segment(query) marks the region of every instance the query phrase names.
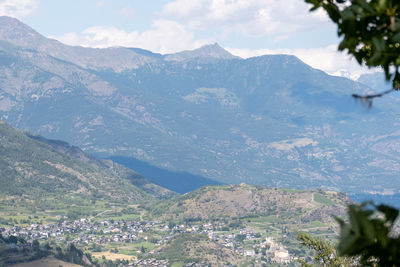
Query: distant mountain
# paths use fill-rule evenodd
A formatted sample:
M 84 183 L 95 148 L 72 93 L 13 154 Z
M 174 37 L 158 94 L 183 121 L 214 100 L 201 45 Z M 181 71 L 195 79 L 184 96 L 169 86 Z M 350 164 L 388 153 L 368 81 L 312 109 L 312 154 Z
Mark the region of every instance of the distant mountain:
M 186 61 L 196 59 L 223 59 L 227 60 L 232 59 L 239 59 L 239 57 L 235 56 L 234 56 L 227 51 L 221 47 L 216 43 L 215 43 L 211 45 L 206 45 L 200 48 L 191 51 L 187 51 L 179 52 L 174 54 L 170 54 L 165 56 L 165 60 L 170 61 Z
M 64 140 L 90 153 L 103 157 L 117 156 L 128 157 L 168 170 L 191 173 L 224 183 L 245 183 L 284 187 L 323 187 L 331 189 L 361 192 L 370 191 L 400 190 L 398 181 L 400 142 L 400 132 L 396 130 L 399 100 L 392 96 L 374 101 L 374 109 L 368 110 L 353 101 L 350 94 L 373 92 L 368 86 L 345 78 L 330 76 L 305 64 L 296 57 L 287 55 L 270 55 L 246 59 L 237 58 L 216 44 L 203 47 L 196 50 L 167 55 L 162 55 L 136 48 L 116 48 L 98 49 L 68 46 L 42 36 L 17 20 L 7 17 L 0 17 L 0 118 L 18 128 L 39 134 L 48 138 Z
M 48 55 L 55 58 L 70 62 L 79 67 L 99 70 L 102 69 L 110 69 L 117 72 L 120 72 L 126 69 L 133 69 L 137 67 L 155 61 L 150 57 L 142 55 L 134 50 L 125 48 L 114 48 L 102 49 L 86 48 L 74 46 L 67 46 L 55 40 L 44 37 L 28 26 L 13 18 L 0 16 L 0 39 L 22 48 L 36 51 L 43 55 Z
M 61 141 L 48 140 L 43 137 L 22 133 L 14 129 L 6 123 L 0 120 L 0 185 L 1 207 L 9 202 L 19 208 L 59 209 L 63 206 L 68 208 L 73 203 L 79 203 L 84 207 L 86 202 L 95 207 L 96 201 L 106 201 L 110 203 L 140 204 L 158 198 L 175 196 L 171 191 L 151 183 L 143 177 L 132 171 L 109 160 L 98 160 L 89 156 L 78 148 Z

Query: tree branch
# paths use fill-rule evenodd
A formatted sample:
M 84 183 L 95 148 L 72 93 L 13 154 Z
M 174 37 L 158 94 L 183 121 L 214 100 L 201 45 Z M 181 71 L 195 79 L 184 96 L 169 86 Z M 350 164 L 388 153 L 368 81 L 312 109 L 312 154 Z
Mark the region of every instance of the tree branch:
M 396 90 L 394 89 L 391 89 L 384 91 L 380 93 L 368 95 L 366 95 L 352 94 L 352 97 L 356 100 L 360 100 L 362 104 L 370 108 L 372 107 L 373 102 L 372 102 L 374 98 L 376 98 L 381 97 L 394 91 Z

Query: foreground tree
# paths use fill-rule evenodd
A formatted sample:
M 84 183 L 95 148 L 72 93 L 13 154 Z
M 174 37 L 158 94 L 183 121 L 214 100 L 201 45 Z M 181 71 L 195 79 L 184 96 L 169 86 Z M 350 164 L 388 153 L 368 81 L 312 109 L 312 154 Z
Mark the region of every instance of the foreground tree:
M 351 55 L 362 65 L 364 64 L 369 67 L 382 67 L 388 80 L 393 80 L 393 89 L 399 89 L 400 85 L 400 75 L 399 71 L 400 61 L 400 23 L 399 19 L 400 9 L 400 1 L 396 0 L 304 0 L 312 5 L 311 11 L 321 8 L 327 12 L 330 18 L 338 27 L 338 35 L 343 38 L 338 47 L 339 51 L 346 51 Z
M 338 47 L 339 51 L 345 51 L 356 58 L 359 64 L 369 67 L 380 67 L 384 70 L 386 79 L 392 81 L 392 90 L 380 94 L 363 96 L 353 95 L 353 97 L 358 98 L 370 105 L 373 98 L 400 88 L 400 75 L 399 71 L 400 61 L 400 0 L 304 0 L 312 5 L 311 11 L 322 8 L 327 12 L 330 18 L 338 26 L 338 34 L 342 39 Z M 359 258 L 359 263 L 363 266 L 400 266 L 400 237 L 393 232 L 394 223 L 400 213 L 397 209 L 383 205 L 376 206 L 372 203 L 364 203 L 360 205 L 349 205 L 348 222 L 338 219 L 341 230 L 338 248 L 339 255 L 354 256 Z
M 341 267 L 346 267 L 357 266 L 355 260 L 351 258 L 339 256 L 334 244 L 326 240 L 319 238 L 314 238 L 309 234 L 301 232 L 297 233 L 297 238 L 301 243 L 303 245 L 313 250 L 314 254 L 313 264 L 308 263 L 303 260 L 298 260 L 302 267 L 322 266 Z
M 304 0 L 312 5 L 311 11 L 321 8 L 327 12 L 330 18 L 338 26 L 338 34 L 342 39 L 338 48 L 341 51 L 346 51 L 356 59 L 360 65 L 364 65 L 368 67 L 381 67 L 385 73 L 386 79 L 392 81 L 392 89 L 378 94 L 368 95 L 364 96 L 353 94 L 353 97 L 362 101 L 369 107 L 371 107 L 373 98 L 380 97 L 384 95 L 400 88 L 400 74 L 399 70 L 400 62 L 400 23 L 399 19 L 400 9 L 400 1 L 396 0 Z
M 349 224 L 340 219 L 337 219 L 340 225 L 341 231 L 340 238 L 340 242 L 337 248 L 340 255 L 359 256 L 359 261 L 362 266 L 400 266 L 400 238 L 394 233 L 393 228 L 395 222 L 399 214 L 398 210 L 389 206 L 381 205 L 376 206 L 371 202 L 367 202 L 360 205 L 350 205 L 348 208 Z

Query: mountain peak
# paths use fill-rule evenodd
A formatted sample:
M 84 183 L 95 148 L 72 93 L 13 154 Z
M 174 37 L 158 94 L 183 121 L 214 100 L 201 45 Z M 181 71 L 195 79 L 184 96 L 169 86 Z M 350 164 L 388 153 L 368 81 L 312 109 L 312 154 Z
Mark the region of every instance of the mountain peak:
M 192 52 L 196 52 L 204 54 L 204 56 L 210 56 L 218 58 L 223 58 L 227 57 L 230 58 L 235 57 L 223 48 L 217 43 L 212 44 L 206 45 L 205 45 L 199 48 L 192 51 Z
M 45 38 L 33 29 L 22 22 L 15 18 L 10 17 L 6 16 L 0 16 L 0 39 L 11 43 L 15 45 L 26 47 L 31 46 L 38 43 L 43 41 Z
M 194 50 L 190 50 L 179 52 L 174 54 L 170 54 L 166 55 L 165 59 L 167 60 L 176 61 L 181 61 L 198 58 L 205 59 L 213 58 L 214 59 L 234 59 L 239 58 L 233 55 L 223 48 L 216 43 L 213 44 L 205 45 L 201 47 Z

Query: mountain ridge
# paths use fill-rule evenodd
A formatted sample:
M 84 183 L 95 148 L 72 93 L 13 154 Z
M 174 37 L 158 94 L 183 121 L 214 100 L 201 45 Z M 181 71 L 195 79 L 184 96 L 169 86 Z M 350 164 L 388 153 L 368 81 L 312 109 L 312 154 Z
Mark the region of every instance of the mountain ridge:
M 225 59 L 223 60 L 232 59 L 239 59 L 240 57 L 235 56 L 230 53 L 226 50 L 224 49 L 216 43 L 213 44 L 205 45 L 197 49 L 184 51 L 172 54 L 168 54 L 164 56 L 165 60 L 169 61 L 183 61 L 195 59 L 201 59 L 201 58 L 205 59 L 209 58 L 218 59 Z
M 347 79 L 333 76 L 312 68 L 293 56 L 283 55 L 269 55 L 247 59 L 236 58 L 204 60 L 194 55 L 183 61 L 164 60 L 164 56 L 143 50 L 124 48 L 96 49 L 61 46 L 58 56 L 55 49 L 47 54 L 34 48 L 22 48 L 3 41 L 0 51 L 1 60 L 0 69 L 0 117 L 17 127 L 53 139 L 64 140 L 89 152 L 106 158 L 112 156 L 132 157 L 161 168 L 203 176 L 224 183 L 246 183 L 283 187 L 321 187 L 337 190 L 361 191 L 370 190 L 368 183 L 378 192 L 391 189 L 395 171 L 400 169 L 394 162 L 397 151 L 396 146 L 388 146 L 389 143 L 400 142 L 400 136 L 392 131 L 397 119 L 391 115 L 396 110 L 397 100 L 389 97 L 375 102 L 373 109 L 368 111 L 353 103 L 351 93 L 365 93 L 372 90 L 366 86 Z
M 14 18 L 5 16 L 0 16 L 0 38 L 12 44 L 25 48 L 32 48 L 58 58 L 72 62 L 81 67 L 87 68 L 106 69 L 109 67 L 118 72 L 138 67 L 148 63 L 155 63 L 160 57 L 167 60 L 174 60 L 179 61 L 196 58 L 213 58 L 217 59 L 238 58 L 232 55 L 217 44 L 205 45 L 195 50 L 157 56 L 157 54 L 142 49 L 126 47 L 112 47 L 99 49 L 95 48 L 66 45 L 54 39 L 47 38 L 25 24 Z M 99 51 L 105 62 L 96 61 L 95 57 L 99 56 Z M 115 61 L 117 56 L 119 62 L 109 66 L 106 61 Z M 78 60 L 77 57 L 84 55 L 82 59 Z M 121 54 L 124 56 L 119 56 Z

